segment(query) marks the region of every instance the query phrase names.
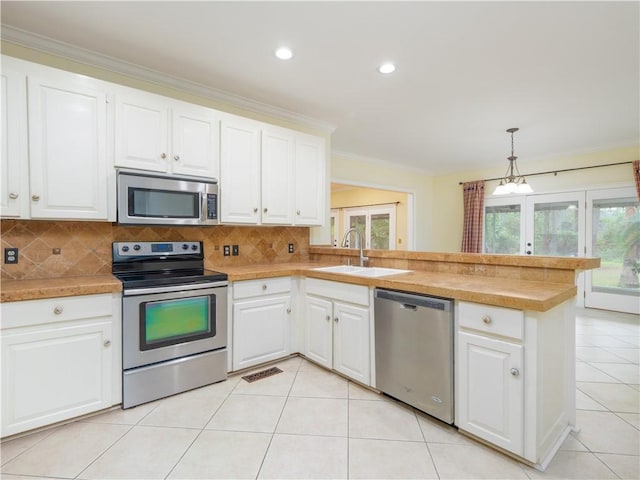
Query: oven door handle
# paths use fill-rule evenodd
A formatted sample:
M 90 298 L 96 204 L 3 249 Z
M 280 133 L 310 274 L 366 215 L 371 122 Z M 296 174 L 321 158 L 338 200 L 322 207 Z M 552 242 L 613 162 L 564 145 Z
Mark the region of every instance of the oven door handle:
M 228 286 L 228 281 L 221 281 L 217 282 L 197 283 L 187 283 L 179 285 L 141 288 L 123 289 L 123 296 L 128 296 L 150 294 L 166 293 L 182 291 L 191 291 L 209 288 L 224 287 Z

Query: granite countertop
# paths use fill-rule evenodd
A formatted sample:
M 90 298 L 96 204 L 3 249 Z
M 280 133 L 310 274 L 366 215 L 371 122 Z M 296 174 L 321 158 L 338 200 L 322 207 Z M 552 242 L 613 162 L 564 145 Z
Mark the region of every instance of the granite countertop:
M 229 275 L 229 281 L 238 281 L 296 275 L 368 286 L 387 288 L 505 307 L 537 311 L 546 311 L 576 295 L 578 289 L 575 285 L 515 279 L 419 271 L 374 278 L 361 277 L 352 275 L 317 271 L 312 269 L 328 265 L 312 262 L 298 263 L 266 264 L 216 268 Z M 2 280 L 0 302 L 6 302 L 77 295 L 118 292 L 123 289 L 119 280 L 109 274 L 101 275 L 22 280 Z
M 537 311 L 546 311 L 575 296 L 578 290 L 575 285 L 516 279 L 419 271 L 374 278 L 363 277 L 347 274 L 332 273 L 312 270 L 315 268 L 329 265 L 309 262 L 271 265 L 256 265 L 237 267 L 230 267 L 219 269 L 229 275 L 229 281 L 236 281 L 293 275 L 302 275 L 309 277 L 405 291 L 505 307 Z
M 104 274 L 100 275 L 94 275 L 22 280 L 7 280 L 3 279 L 0 285 L 0 302 L 7 302 L 49 298 L 94 294 L 119 292 L 123 289 L 121 282 L 111 274 Z

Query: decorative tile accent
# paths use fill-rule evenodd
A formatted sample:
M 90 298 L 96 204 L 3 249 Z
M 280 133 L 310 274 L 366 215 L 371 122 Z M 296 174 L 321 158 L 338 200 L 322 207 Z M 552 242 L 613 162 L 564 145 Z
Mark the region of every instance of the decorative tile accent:
M 1 220 L 0 225 L 2 248 L 19 247 L 19 264 L 2 264 L 1 279 L 22 279 L 51 278 L 66 275 L 85 275 L 110 273 L 112 260 L 112 241 L 203 241 L 205 257 L 205 268 L 214 269 L 224 266 L 239 266 L 256 263 L 280 263 L 307 260 L 309 252 L 309 229 L 305 227 L 221 226 L 207 227 L 184 227 L 176 228 L 157 226 L 122 226 L 105 222 L 91 222 L 19 220 Z M 240 255 L 223 257 L 223 245 L 238 245 Z M 294 243 L 295 254 L 288 253 L 288 243 Z M 53 248 L 60 248 L 60 254 L 53 254 Z

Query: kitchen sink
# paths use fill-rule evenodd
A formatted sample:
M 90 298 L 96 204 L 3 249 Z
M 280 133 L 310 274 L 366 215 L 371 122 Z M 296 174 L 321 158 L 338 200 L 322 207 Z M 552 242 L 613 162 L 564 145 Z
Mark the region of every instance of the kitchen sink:
M 408 270 L 378 267 L 363 267 L 344 265 L 338 265 L 334 266 L 314 268 L 313 270 L 326 272 L 352 275 L 366 277 L 379 277 L 411 272 Z

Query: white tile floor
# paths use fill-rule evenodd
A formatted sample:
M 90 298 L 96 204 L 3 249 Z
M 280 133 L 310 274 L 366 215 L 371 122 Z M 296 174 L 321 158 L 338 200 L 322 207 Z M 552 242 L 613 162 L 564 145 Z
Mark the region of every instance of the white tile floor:
M 579 433 L 570 436 L 545 473 L 541 473 L 462 436 L 456 430 L 399 403 L 386 399 L 296 357 L 277 364 L 285 372 L 250 384 L 235 376 L 224 382 L 131 409 L 114 411 L 1 443 L 2 478 L 7 480 L 45 478 L 111 479 L 312 478 L 436 478 L 449 479 L 503 478 L 636 479 L 640 478 L 639 324 L 638 317 L 579 309 L 577 328 L 577 396 Z

